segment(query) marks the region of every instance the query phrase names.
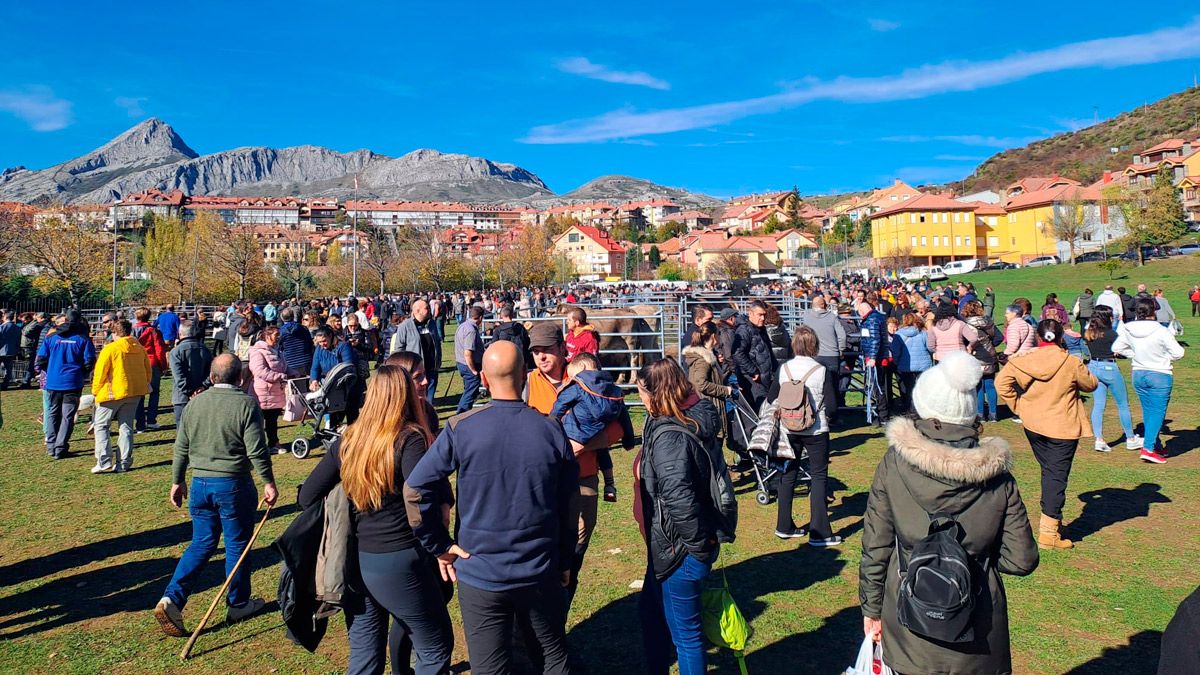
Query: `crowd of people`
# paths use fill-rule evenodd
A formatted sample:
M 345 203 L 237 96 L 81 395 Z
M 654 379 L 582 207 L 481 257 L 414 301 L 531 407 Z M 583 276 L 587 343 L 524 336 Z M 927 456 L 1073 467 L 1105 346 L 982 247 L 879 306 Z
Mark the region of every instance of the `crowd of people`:
M 1160 436 L 1173 385 L 1172 364 L 1185 355 L 1172 330 L 1176 317 L 1162 290 L 1087 289 L 1067 308 L 1051 293 L 1036 313 L 1030 300 L 1014 297 L 998 327 L 993 289 L 848 279 L 758 287 L 743 311 L 716 301 L 694 303 L 677 356 L 643 365 L 634 377 L 647 420 L 638 440 L 621 390 L 601 365 L 598 334 L 584 306 L 634 300 L 646 293 L 694 293 L 697 288 L 517 289 L 508 292 L 385 296 L 275 303 L 235 302 L 217 316 L 136 309 L 132 321 L 113 312 L 91 327 L 77 311 L 17 319 L 9 312 L 0 326 L 0 353 L 16 334 L 18 354 L 32 355 L 28 381 L 40 383 L 47 454 L 67 458 L 79 408 L 91 407 L 97 475 L 132 469 L 135 433 L 157 429 L 161 385 L 169 373 L 176 434 L 170 501 L 178 508 L 187 499 L 194 535 L 153 613 L 166 634 L 185 636 L 183 611 L 197 576 L 224 535 L 227 573 L 249 540 L 259 499 L 252 475 L 262 480 L 264 502 L 277 501 L 271 455 L 281 452 L 278 423 L 288 401 L 287 381 L 307 378 L 313 391 L 342 363 L 357 373 L 347 409 L 327 422 L 341 432 L 301 486 L 300 506 L 326 509 L 325 536 L 348 548 L 342 607 L 350 639 L 349 673 L 380 673 L 390 657 L 394 672 L 448 673 L 454 638 L 446 603 L 456 591 L 473 673 L 509 673 L 517 634 L 533 664 L 548 674 L 571 672 L 565 627 L 597 522 L 598 502 L 618 500 L 612 448 L 636 449 L 632 513 L 645 540 L 647 566 L 639 606 L 648 672 L 704 673 L 701 593 L 725 542 L 735 539 L 737 519 L 730 478 L 754 465 L 753 449 L 733 423 L 739 402 L 760 413 L 784 451 L 767 459 L 778 464 L 776 537 L 824 549 L 844 543 L 830 522 L 830 433 L 852 425 L 846 399 L 861 371 L 870 422 L 883 428 L 890 449 L 876 471 L 866 509 L 860 587 L 865 636 L 882 641 L 885 661 L 897 672 L 1005 672 L 1011 668 L 1002 574 L 1027 575 L 1038 566 L 1038 549 L 1071 549 L 1061 529 L 1069 475 L 1080 439 L 1091 437 L 1098 452 L 1112 451 L 1102 431 L 1108 396 L 1115 401 L 1126 447 L 1155 465 L 1168 461 Z M 914 551 L 935 534 L 951 528 L 989 613 L 950 638 L 912 620 L 899 587 L 916 575 Z M 1021 426 L 1041 470 L 1040 519 L 1035 537 L 1011 469 L 1012 451 L 1003 440 L 982 436 L 983 425 L 1002 419 L 1003 405 Z M 443 429 L 434 405 L 449 322 L 463 392 Z M 228 619 L 235 622 L 262 610 L 242 569 L 227 590 Z M 1119 358 L 1131 359 L 1133 389 L 1141 403 L 1143 432 L 1136 435 Z M 808 521 L 798 526 L 792 497 L 802 471 L 810 475 Z M 790 331 L 779 309 L 781 294 L 800 297 L 805 308 Z M 521 323 L 550 313 L 563 303 L 574 305 L 559 322 Z M 330 526 L 333 512 L 346 514 L 350 527 Z M 113 421 L 119 425 L 115 453 L 110 438 Z M 738 458 L 728 467 L 724 448 Z

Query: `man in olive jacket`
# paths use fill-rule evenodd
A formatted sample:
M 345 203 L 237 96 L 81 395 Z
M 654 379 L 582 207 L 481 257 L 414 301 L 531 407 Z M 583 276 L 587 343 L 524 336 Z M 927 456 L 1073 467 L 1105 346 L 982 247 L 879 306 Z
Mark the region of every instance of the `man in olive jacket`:
M 193 536 L 153 613 L 164 633 L 174 637 L 187 637 L 182 614 L 190 594 L 204 567 L 216 550 L 219 539 L 224 535 L 226 576 L 230 574 L 248 544 L 255 526 L 258 494 L 251 476 L 252 467 L 264 483 L 264 502 L 273 505 L 277 497 L 270 457 L 266 443 L 262 414 L 256 402 L 238 386 L 242 375 L 242 364 L 235 354 L 222 354 L 213 360 L 210 376 L 213 386 L 193 399 L 184 410 L 175 441 L 170 503 L 178 509 L 190 495 L 189 511 L 192 518 Z M 227 620 L 231 623 L 247 618 L 262 610 L 265 604 L 262 599 L 249 597 L 251 565 L 244 563 L 233 577 L 227 593 Z M 190 492 L 184 481 L 189 465 L 193 470 Z

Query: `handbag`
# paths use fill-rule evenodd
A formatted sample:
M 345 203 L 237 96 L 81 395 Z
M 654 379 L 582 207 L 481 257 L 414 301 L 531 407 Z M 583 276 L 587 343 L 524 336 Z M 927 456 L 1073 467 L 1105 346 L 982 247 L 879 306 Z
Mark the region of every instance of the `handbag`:
M 752 634 L 752 629 L 737 606 L 730 592 L 724 566 L 721 570 L 722 584 L 704 589 L 701 593 L 701 623 L 704 634 L 715 646 L 729 648 L 737 661 L 741 675 L 747 675 L 744 653 L 748 641 Z
M 1176 337 L 1180 337 L 1184 335 L 1184 329 L 1182 323 L 1177 319 L 1173 319 L 1170 324 L 1171 329 L 1173 333 Z
M 845 675 L 893 675 L 893 671 L 883 662 L 882 651 L 880 644 L 876 643 L 869 637 L 865 637 L 860 647 L 855 664 L 845 671 Z

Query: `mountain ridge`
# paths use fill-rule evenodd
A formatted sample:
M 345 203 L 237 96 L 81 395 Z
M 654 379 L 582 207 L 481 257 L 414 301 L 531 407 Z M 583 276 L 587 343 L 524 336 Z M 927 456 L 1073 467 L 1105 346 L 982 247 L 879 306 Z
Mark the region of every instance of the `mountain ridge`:
M 669 198 L 687 206 L 714 205 L 720 202 L 712 198 L 626 176 L 603 176 L 561 196 L 554 193 L 535 173 L 515 164 L 421 147 L 396 158 L 365 149 L 343 152 L 312 144 L 280 148 L 246 146 L 204 155 L 197 154 L 170 125 L 152 116 L 88 153 L 42 170 L 14 167 L 0 172 L 0 200 L 27 202 L 108 203 L 129 194 L 149 189 L 180 190 L 189 195 L 270 196 L 320 197 L 433 201 L 455 201 L 525 205 L 551 205 L 586 200 L 588 190 L 605 192 L 608 199 L 624 201 L 651 198 Z

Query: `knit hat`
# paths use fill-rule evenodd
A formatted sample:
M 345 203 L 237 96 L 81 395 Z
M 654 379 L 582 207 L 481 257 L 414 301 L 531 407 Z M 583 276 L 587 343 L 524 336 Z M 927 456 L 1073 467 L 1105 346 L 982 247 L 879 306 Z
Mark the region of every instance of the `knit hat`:
M 938 420 L 946 423 L 967 426 L 974 424 L 977 414 L 977 403 L 976 388 L 982 376 L 982 366 L 978 360 L 965 351 L 955 351 L 946 356 L 934 367 L 921 374 L 917 381 L 912 394 L 914 407 L 921 418 Z

